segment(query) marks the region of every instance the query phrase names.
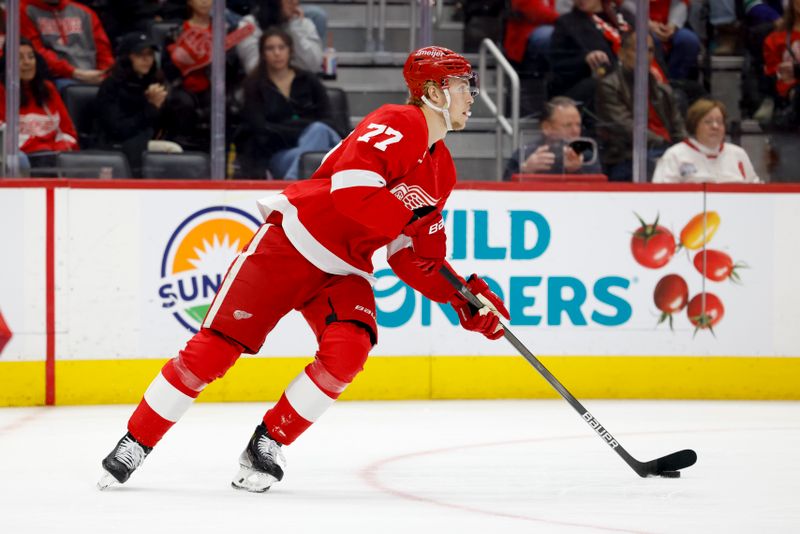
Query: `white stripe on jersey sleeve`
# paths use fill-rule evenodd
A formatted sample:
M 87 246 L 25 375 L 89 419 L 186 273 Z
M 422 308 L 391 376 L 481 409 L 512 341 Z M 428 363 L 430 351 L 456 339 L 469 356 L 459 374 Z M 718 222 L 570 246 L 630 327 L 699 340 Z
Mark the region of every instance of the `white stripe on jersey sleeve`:
M 346 170 L 337 172 L 331 176 L 331 192 L 341 189 L 353 187 L 386 187 L 386 180 L 380 175 L 372 171 L 359 169 L 354 170 Z
M 393 256 L 396 253 L 405 248 L 412 247 L 412 242 L 411 238 L 403 234 L 401 234 L 387 245 L 387 260 Z

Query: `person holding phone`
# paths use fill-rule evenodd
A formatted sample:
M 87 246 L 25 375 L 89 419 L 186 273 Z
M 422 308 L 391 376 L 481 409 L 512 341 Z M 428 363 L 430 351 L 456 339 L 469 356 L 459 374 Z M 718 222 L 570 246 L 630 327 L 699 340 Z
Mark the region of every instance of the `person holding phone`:
M 593 174 L 600 173 L 601 169 L 596 157 L 592 158 L 589 152 L 593 147 L 589 141 L 575 141 L 581 136 L 582 120 L 576 102 L 567 96 L 558 96 L 550 100 L 545 106 L 541 122 L 541 139 L 537 142 L 524 146 L 513 154 L 509 161 L 504 174 L 504 180 L 509 180 L 513 174 L 521 173 L 534 174 Z

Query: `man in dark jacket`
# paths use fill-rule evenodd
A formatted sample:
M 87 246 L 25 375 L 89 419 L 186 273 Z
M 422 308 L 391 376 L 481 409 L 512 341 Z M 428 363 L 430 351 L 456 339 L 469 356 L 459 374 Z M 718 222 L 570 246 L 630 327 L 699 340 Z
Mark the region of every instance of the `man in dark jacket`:
M 553 74 L 550 94 L 569 96 L 591 109 L 597 79 L 616 68 L 618 51 L 622 34 L 628 31 L 633 19 L 629 12 L 615 9 L 615 4 L 604 0 L 575 0 L 572 11 L 559 17 L 556 21 L 550 45 L 550 58 Z
M 634 70 L 636 61 L 635 32 L 630 32 L 623 37 L 620 53 L 620 68 L 599 81 L 595 98 L 595 107 L 598 118 L 597 130 L 599 139 L 603 142 L 603 161 L 606 173 L 611 181 L 631 181 L 633 174 L 632 166 L 633 128 L 633 96 Z M 652 175 L 656 161 L 668 147 L 686 137 L 686 133 L 684 121 L 670 86 L 655 79 L 652 73 L 648 73 L 649 77 L 649 105 L 647 139 L 648 176 Z M 648 49 L 651 60 L 654 47 L 652 37 L 648 35 Z

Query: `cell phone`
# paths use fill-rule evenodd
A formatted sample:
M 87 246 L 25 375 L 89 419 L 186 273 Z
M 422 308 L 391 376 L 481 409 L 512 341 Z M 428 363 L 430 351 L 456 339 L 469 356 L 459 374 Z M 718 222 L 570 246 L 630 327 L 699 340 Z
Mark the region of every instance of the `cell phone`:
M 580 154 L 594 148 L 592 144 L 588 141 L 579 139 L 570 142 L 568 146 L 577 154 Z

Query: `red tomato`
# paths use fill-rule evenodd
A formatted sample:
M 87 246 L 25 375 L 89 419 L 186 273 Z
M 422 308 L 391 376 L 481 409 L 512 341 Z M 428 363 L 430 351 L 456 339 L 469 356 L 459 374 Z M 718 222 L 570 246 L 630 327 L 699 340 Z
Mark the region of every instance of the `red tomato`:
M 689 303 L 687 309 L 687 314 L 691 323 L 695 325 L 697 329 L 711 329 L 713 333 L 713 327 L 721 320 L 724 315 L 724 307 L 720 299 L 715 295 L 711 293 L 700 293 L 692 298 Z M 705 303 L 703 303 L 703 297 L 705 294 Z
M 744 266 L 741 264 L 735 264 L 729 255 L 721 251 L 709 249 L 698 252 L 695 256 L 693 262 L 696 269 L 708 279 L 719 282 L 728 279 L 738 282 L 740 281 L 739 276 L 735 269 Z M 705 273 L 704 270 L 704 260 L 705 262 Z
M 631 249 L 634 259 L 641 265 L 647 268 L 655 269 L 662 267 L 668 263 L 672 257 L 675 251 L 675 240 L 673 235 L 667 228 L 658 225 L 658 216 L 654 223 L 648 225 L 637 215 L 641 223 L 641 227 L 635 231 L 631 240 Z
M 673 321 L 672 314 L 681 310 L 687 305 L 688 299 L 688 286 L 686 282 L 680 275 L 674 274 L 670 274 L 663 277 L 657 284 L 654 291 L 654 302 L 656 306 L 662 313 L 658 324 L 668 320 L 671 330 L 673 326 Z

